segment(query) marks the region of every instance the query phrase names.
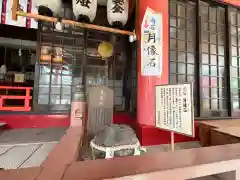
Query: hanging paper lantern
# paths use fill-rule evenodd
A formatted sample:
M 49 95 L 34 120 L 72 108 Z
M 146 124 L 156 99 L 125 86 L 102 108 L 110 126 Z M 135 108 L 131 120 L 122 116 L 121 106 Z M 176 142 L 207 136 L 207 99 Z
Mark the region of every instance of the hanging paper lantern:
M 41 15 L 43 15 L 51 17 L 57 17 L 59 14 L 60 10 L 62 6 L 62 0 L 34 0 L 34 3 L 35 5 L 38 9 L 38 13 Z
M 97 10 L 97 0 L 72 0 L 73 10 L 73 12 L 76 18 L 77 19 L 81 22 L 91 22 L 95 19 Z
M 60 19 L 60 11 L 62 7 L 62 0 L 34 0 L 34 4 L 36 8 L 37 6 L 38 12 L 38 14 L 51 17 L 59 17 Z M 62 31 L 62 25 L 58 22 L 56 23 L 54 28 L 58 31 Z M 43 22 L 44 26 L 51 26 L 52 23 L 47 22 Z
M 110 25 L 114 27 L 122 28 L 127 22 L 128 18 L 129 4 L 128 0 L 107 0 L 107 18 Z
M 105 42 L 103 42 L 99 44 L 98 49 L 98 53 L 104 58 L 108 58 L 112 56 L 113 52 L 113 45 L 111 43 Z
M 62 3 L 62 7 L 60 11 L 59 16 L 60 17 L 64 19 L 72 20 L 73 16 L 72 4 L 64 2 Z M 66 29 L 70 27 L 70 25 L 66 24 L 62 25 L 64 24 L 61 25 Z

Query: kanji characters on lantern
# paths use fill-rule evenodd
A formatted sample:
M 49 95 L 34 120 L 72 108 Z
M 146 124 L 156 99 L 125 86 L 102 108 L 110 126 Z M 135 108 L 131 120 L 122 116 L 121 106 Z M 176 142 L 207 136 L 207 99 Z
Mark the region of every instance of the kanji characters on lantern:
M 122 28 L 127 22 L 128 18 L 129 4 L 128 0 L 108 0 L 107 3 L 107 18 L 110 25 L 118 28 Z
M 78 21 L 85 22 L 91 22 L 95 19 L 97 10 L 97 0 L 72 0 L 73 12 L 75 16 L 75 17 Z

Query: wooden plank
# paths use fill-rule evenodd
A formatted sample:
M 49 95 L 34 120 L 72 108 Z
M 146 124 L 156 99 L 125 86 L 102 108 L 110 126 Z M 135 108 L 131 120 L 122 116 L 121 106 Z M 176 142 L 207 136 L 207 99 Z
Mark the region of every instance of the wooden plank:
M 236 126 L 240 126 L 240 119 L 230 119 L 226 120 L 212 120 L 204 121 L 200 121 L 199 124 L 203 124 L 213 127 L 217 128 L 228 127 Z
M 114 33 L 118 34 L 129 35 L 135 35 L 134 33 L 129 31 L 117 29 L 101 26 L 96 25 L 92 24 L 83 23 L 70 20 L 67 20 L 63 19 L 62 21 L 61 19 L 61 24 L 65 24 L 73 26 L 75 26 L 83 28 L 92 29 L 102 31 Z M 36 14 L 23 12 L 17 11 L 17 16 L 21 16 L 31 18 L 38 20 L 46 21 L 50 22 L 54 22 L 54 23 L 58 22 L 58 19 L 53 17 L 49 17 Z
M 63 180 L 94 179 L 108 179 L 115 178 L 119 177 L 119 179 L 163 179 L 188 179 L 206 176 L 221 173 L 227 172 L 234 171 L 240 166 L 240 155 L 239 157 L 240 149 L 240 144 L 230 144 L 232 145 L 218 146 L 210 147 L 176 151 L 177 152 L 165 152 L 155 153 L 150 155 L 138 156 L 127 157 L 110 160 L 103 160 L 80 162 L 80 161 L 72 163 L 66 170 Z
M 19 5 L 19 0 L 13 0 L 12 9 L 12 19 L 16 21 L 17 21 L 17 13 Z

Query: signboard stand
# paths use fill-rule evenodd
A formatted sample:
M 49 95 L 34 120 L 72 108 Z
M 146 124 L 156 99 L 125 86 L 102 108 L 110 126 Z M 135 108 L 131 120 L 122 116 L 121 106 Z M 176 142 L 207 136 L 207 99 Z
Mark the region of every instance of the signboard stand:
M 174 134 L 176 133 L 188 136 L 194 137 L 194 123 L 193 98 L 192 83 L 184 83 L 186 84 L 166 85 L 157 85 L 155 88 L 155 124 L 156 128 L 158 128 L 172 132 L 171 133 L 171 148 L 173 152 L 175 151 Z
M 175 150 L 174 136 L 174 132 L 171 132 L 171 147 L 173 153 Z

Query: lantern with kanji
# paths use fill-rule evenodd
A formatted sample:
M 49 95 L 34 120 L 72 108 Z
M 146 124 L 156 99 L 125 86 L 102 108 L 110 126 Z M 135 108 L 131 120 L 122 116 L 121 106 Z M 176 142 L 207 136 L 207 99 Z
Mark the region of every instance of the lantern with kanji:
M 123 28 L 127 22 L 128 18 L 129 4 L 128 0 L 107 0 L 107 17 L 108 21 L 111 26 L 119 28 Z
M 91 22 L 95 19 L 97 10 L 97 0 L 72 0 L 73 10 L 73 12 L 77 20 L 81 22 Z

